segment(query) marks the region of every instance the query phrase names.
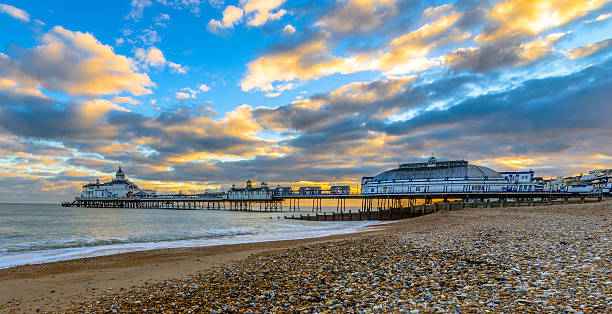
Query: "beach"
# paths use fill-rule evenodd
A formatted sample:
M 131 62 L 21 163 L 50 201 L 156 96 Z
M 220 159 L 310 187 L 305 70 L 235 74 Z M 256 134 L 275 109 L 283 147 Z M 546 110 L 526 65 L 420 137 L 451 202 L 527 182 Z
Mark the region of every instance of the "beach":
M 315 312 L 372 311 L 525 311 L 608 311 L 612 306 L 612 274 L 610 270 L 612 201 L 608 200 L 600 203 L 489 209 L 483 208 L 446 211 L 369 227 L 357 233 L 310 239 L 143 251 L 35 265 L 29 265 L 0 270 L 0 312 L 56 311 L 90 312 L 188 311 L 222 312 L 227 311 L 311 311 Z

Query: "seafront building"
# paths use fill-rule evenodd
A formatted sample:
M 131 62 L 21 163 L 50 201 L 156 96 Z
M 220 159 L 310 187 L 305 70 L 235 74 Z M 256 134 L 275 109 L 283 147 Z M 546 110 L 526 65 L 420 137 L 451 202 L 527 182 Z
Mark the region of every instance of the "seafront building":
M 244 188 L 237 188 L 234 184 L 227 192 L 227 200 L 272 200 L 272 191 L 266 183 L 262 182 L 259 187 L 254 187 L 251 181 L 249 179 L 246 183 Z
M 505 176 L 489 168 L 470 164 L 466 160 L 438 161 L 435 157 L 431 157 L 427 162 L 402 164 L 397 168 L 383 172 L 373 177 L 362 177 L 362 194 L 390 194 L 413 193 L 471 193 L 494 192 L 531 192 L 536 191 L 536 183 L 533 178 L 533 172 L 505 173 Z
M 128 197 L 132 196 L 137 197 L 148 197 L 155 196 L 155 191 L 145 190 L 141 189 L 135 184 L 129 181 L 125 176 L 125 175 L 120 166 L 114 178 L 111 182 L 101 183 L 98 178 L 95 183 L 89 183 L 83 186 L 82 187 L 82 192 L 81 197 L 96 198 L 105 198 Z
M 591 170 L 588 174 L 565 177 L 560 177 L 546 181 L 546 190 L 554 192 L 584 193 L 599 192 L 606 194 L 611 194 L 612 190 L 612 169 L 598 169 L 594 170 Z

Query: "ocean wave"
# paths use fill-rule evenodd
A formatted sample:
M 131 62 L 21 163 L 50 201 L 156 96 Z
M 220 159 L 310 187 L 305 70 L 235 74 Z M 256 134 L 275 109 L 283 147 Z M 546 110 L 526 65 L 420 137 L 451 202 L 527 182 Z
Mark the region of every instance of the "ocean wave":
M 50 241 L 35 241 L 16 243 L 0 243 L 0 256 L 14 253 L 38 251 L 77 248 L 84 248 L 123 244 L 156 243 L 197 240 L 217 239 L 231 237 L 254 235 L 258 233 L 254 231 L 224 230 L 218 230 L 195 235 L 173 235 L 151 236 L 123 238 L 95 239 L 91 238 L 69 239 L 62 239 Z

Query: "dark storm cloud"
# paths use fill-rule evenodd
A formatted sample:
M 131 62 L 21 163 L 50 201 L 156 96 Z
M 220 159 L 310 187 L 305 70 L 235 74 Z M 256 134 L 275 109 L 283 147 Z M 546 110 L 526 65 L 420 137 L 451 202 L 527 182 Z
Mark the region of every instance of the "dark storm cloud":
M 178 111 L 174 113 L 164 113 L 157 117 L 150 117 L 137 113 L 120 111 L 111 109 L 98 112 L 93 119 L 86 111 L 85 104 L 74 102 L 64 103 L 47 98 L 0 91 L 0 127 L 6 132 L 19 136 L 62 141 L 66 146 L 78 148 L 87 151 L 96 151 L 97 147 L 108 145 L 113 141 L 126 142 L 131 142 L 135 139 L 143 137 L 149 137 L 153 139 L 149 146 L 158 152 L 176 154 L 195 151 L 220 152 L 235 149 L 237 153 L 248 151 L 262 142 L 241 137 L 242 134 L 228 134 L 221 130 L 211 134 L 202 134 L 185 130 L 169 130 L 165 127 L 176 125 L 195 123 L 195 119 L 201 117 L 195 114 L 201 113 L 205 117 L 210 117 L 210 110 Z M 208 120 L 203 123 L 216 124 L 213 120 Z
M 535 153 L 558 152 L 568 149 L 575 141 L 583 136 L 600 138 L 605 143 L 609 142 L 608 135 L 612 128 L 608 120 L 612 115 L 612 107 L 609 102 L 609 92 L 612 88 L 612 60 L 566 76 L 527 81 L 519 87 L 506 92 L 485 95 L 464 101 L 446 110 L 433 110 L 424 112 L 410 120 L 386 124 L 376 124 L 377 130 L 397 136 L 416 134 L 426 139 L 453 142 L 467 138 L 481 138 L 477 141 L 470 146 L 477 147 L 484 144 L 500 147 L 510 146 L 508 153 Z M 469 151 L 472 147 L 467 147 L 463 150 Z M 448 131 L 440 133 L 441 129 Z
M 527 81 L 517 88 L 501 93 L 484 95 L 464 102 L 445 110 L 433 110 L 425 112 L 408 121 L 389 124 L 383 131 L 392 134 L 399 134 L 412 131 L 418 128 L 447 125 L 460 122 L 463 129 L 476 133 L 486 131 L 490 134 L 529 134 L 535 132 L 548 135 L 553 135 L 562 130 L 566 131 L 597 130 L 610 128 L 609 119 L 612 114 L 612 106 L 609 106 L 608 92 L 612 86 L 612 60 L 601 64 L 588 67 L 582 71 L 561 77 L 553 77 Z
M 59 139 L 70 138 L 75 136 L 85 138 L 97 136 L 95 129 L 96 125 L 88 125 L 80 118 L 79 109 L 79 104 L 72 102 L 64 103 L 47 98 L 31 95 L 14 93 L 0 90 L 0 127 L 6 131 L 19 136 L 40 138 L 43 139 Z
M 520 51 L 519 45 L 505 42 L 500 44 L 488 45 L 473 49 L 462 50 L 458 50 L 449 54 L 447 58 L 451 60 L 450 68 L 456 71 L 465 70 L 476 72 L 487 72 L 491 70 L 508 66 L 513 66 L 519 64 L 522 60 L 519 55 Z

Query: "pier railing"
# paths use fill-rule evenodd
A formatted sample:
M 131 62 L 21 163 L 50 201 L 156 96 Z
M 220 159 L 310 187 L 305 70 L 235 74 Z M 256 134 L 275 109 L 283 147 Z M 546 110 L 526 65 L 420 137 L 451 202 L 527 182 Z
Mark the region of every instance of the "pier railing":
M 482 202 L 492 204 L 496 202 L 503 205 L 507 202 L 522 202 L 551 204 L 555 202 L 567 203 L 571 201 L 583 202 L 587 199 L 594 199 L 601 200 L 603 195 L 599 193 L 578 194 L 571 193 L 529 192 L 473 193 L 425 193 L 403 194 L 335 194 L 305 195 L 281 195 L 258 199 L 227 199 L 221 195 L 163 195 L 151 197 L 97 198 L 89 197 L 77 197 L 71 202 L 64 202 L 61 206 L 70 207 L 118 208 L 148 208 L 194 210 L 266 211 L 283 212 L 311 211 L 315 213 L 323 212 L 323 200 L 327 203 L 326 209 L 344 214 L 348 213 L 346 204 L 347 200 L 359 200 L 361 203 L 358 212 L 369 212 L 414 206 L 421 203 L 425 205 L 455 201 L 470 202 Z M 334 211 L 333 204 L 334 200 L 336 205 Z

